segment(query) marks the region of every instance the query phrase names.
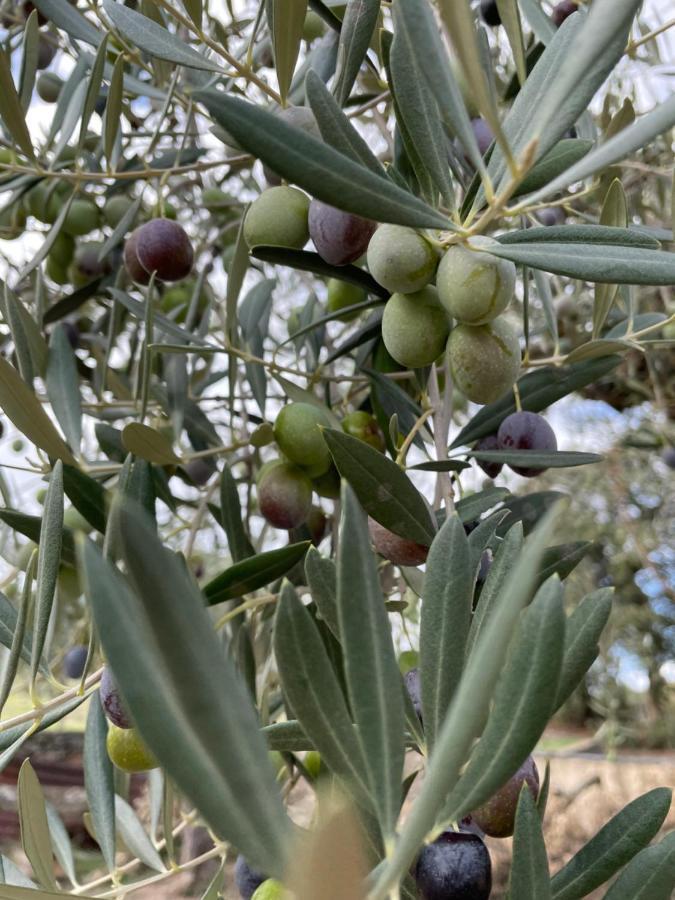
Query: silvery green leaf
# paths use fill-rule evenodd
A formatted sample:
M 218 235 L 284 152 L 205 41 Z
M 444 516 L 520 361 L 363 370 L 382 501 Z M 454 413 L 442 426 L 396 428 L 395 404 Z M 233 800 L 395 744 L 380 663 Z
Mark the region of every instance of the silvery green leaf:
M 113 767 L 106 748 L 108 725 L 97 691 L 90 700 L 85 732 L 84 749 L 84 775 L 87 800 L 96 838 L 109 871 L 114 871 L 116 846 Z
M 513 855 L 509 883 L 508 900 L 551 900 L 551 889 L 547 853 L 542 830 L 541 818 L 528 784 L 523 784 L 517 808 L 513 844 Z
M 133 43 L 154 57 L 182 66 L 216 72 L 222 72 L 221 66 L 211 60 L 204 54 L 196 51 L 173 34 L 149 18 L 113 0 L 103 0 L 103 7 L 116 28 Z

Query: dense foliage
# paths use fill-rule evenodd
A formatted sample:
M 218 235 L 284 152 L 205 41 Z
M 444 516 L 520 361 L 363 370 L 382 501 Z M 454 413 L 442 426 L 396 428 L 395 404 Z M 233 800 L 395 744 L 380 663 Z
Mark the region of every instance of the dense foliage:
M 634 799 L 559 871 L 550 874 L 543 829 L 550 778 L 531 756 L 549 721 L 569 700 L 594 663 L 615 602 L 605 574 L 565 598 L 563 582 L 594 549 L 578 504 L 536 480 L 566 468 L 608 466 L 598 453 L 563 450 L 545 411 L 558 400 L 580 393 L 624 409 L 648 397 L 663 411 L 649 445 L 673 468 L 673 231 L 665 216 L 675 99 L 644 108 L 623 73 L 627 58 L 650 63 L 666 25 L 650 22 L 639 0 L 544 3 L 537 0 L 353 0 L 348 1 L 39 0 L 1 4 L 3 47 L 0 51 L 0 235 L 5 256 L 0 404 L 13 430 L 16 468 L 44 480 L 38 516 L 9 477 L 2 482 L 3 557 L 10 567 L 0 599 L 0 640 L 7 649 L 0 687 L 0 765 L 5 767 L 31 735 L 86 712 L 84 759 L 89 828 L 101 851 L 97 875 L 77 872 L 69 836 L 27 759 L 18 778 L 18 808 L 30 879 L 0 857 L 0 898 L 119 897 L 215 858 L 223 861 L 204 898 L 220 897 L 236 855 L 233 877 L 242 898 L 487 900 L 493 888 L 486 838 L 513 837 L 510 900 L 576 900 L 609 882 L 607 899 L 668 900 L 675 885 L 675 833 L 659 834 L 671 804 L 667 787 Z M 210 848 L 178 863 L 180 835 L 196 822 L 209 828 Z M 311 788 L 312 820 L 296 827 L 288 812 L 301 785 Z M 130 804 L 129 775 L 146 772 L 147 815 Z M 631 643 L 618 615 L 610 626 L 613 644 Z M 650 669 L 668 661 L 667 635 Z M 575 540 L 559 537 L 574 514 Z

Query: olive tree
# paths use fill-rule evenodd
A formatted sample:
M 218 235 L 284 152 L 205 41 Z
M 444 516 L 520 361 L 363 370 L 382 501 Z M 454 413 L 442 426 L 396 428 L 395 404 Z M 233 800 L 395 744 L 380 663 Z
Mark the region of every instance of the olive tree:
M 489 898 L 492 866 L 484 837 L 513 837 L 510 900 L 576 900 L 611 882 L 604 897 L 667 900 L 675 886 L 675 835 L 657 836 L 671 805 L 666 787 L 635 798 L 559 871 L 550 873 L 543 830 L 550 779 L 531 757 L 546 725 L 590 669 L 612 609 L 612 590 L 599 587 L 566 608 L 563 582 L 589 550 L 587 541 L 560 542 L 567 510 L 557 491 L 520 489 L 547 469 L 605 465 L 600 454 L 562 450 L 544 412 L 559 399 L 615 380 L 627 353 L 657 354 L 672 341 L 675 260 L 664 186 L 675 100 L 636 110 L 623 70 L 626 58 L 652 61 L 662 31 L 635 0 L 578 2 L 425 0 L 210 2 L 206 0 L 37 0 L 1 4 L 3 45 L 0 55 L 2 239 L 16 241 L 5 254 L 0 403 L 14 430 L 22 468 L 46 483 L 39 516 L 5 485 L 3 557 L 12 567 L 0 596 L 0 639 L 6 648 L 0 704 L 23 691 L 24 708 L 0 723 L 3 766 L 30 736 L 86 709 L 84 763 L 90 825 L 101 851 L 100 874 L 79 874 L 65 828 L 46 801 L 29 759 L 20 768 L 18 803 L 30 881 L 2 863 L 2 898 L 122 896 L 214 858 L 223 861 L 204 897 L 219 897 L 234 858 L 236 887 L 245 898 Z M 206 825 L 213 844 L 203 854 L 178 862 L 176 849 L 187 824 Z M 128 801 L 126 773 L 147 772 L 150 817 L 142 820 Z M 309 786 L 315 806 L 311 826 L 299 828 L 288 813 L 300 782 Z M 584 318 L 572 342 L 559 325 L 560 300 Z

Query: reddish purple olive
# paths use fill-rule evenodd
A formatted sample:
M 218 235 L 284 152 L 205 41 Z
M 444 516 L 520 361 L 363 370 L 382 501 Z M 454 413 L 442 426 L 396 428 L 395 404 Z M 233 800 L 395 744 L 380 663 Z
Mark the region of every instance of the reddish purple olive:
M 419 894 L 420 900 L 489 900 L 492 886 L 491 861 L 487 848 L 479 836 L 473 833 L 462 831 L 446 831 L 432 843 L 424 847 L 418 857 L 415 872 L 415 879 Z
M 538 414 L 528 411 L 518 411 L 505 418 L 500 425 L 497 435 L 500 450 L 527 450 L 545 452 L 555 452 L 557 448 L 557 441 L 555 433 L 546 420 Z M 509 465 L 513 471 L 525 477 L 533 477 L 545 471 L 546 467 L 526 467 Z
M 146 286 L 150 280 L 150 275 L 141 264 L 137 254 L 138 235 L 140 228 L 136 228 L 129 236 L 125 242 L 123 256 L 125 266 L 129 275 L 133 281 Z
M 100 684 L 100 698 L 103 709 L 106 716 L 113 724 L 122 729 L 129 729 L 133 727 L 130 715 L 122 698 L 114 676 L 107 666 L 103 671 Z
M 548 207 L 540 210 L 535 214 L 541 225 L 548 227 L 560 225 L 564 223 L 565 219 L 565 215 L 564 210 L 560 207 Z
M 398 535 L 381 525 L 373 519 L 369 517 L 369 533 L 376 552 L 397 566 L 418 566 L 425 562 L 429 551 L 428 547 Z
M 324 261 L 337 266 L 346 265 L 356 260 L 366 252 L 370 240 L 376 228 L 375 222 L 343 211 L 315 199 L 310 202 L 308 217 L 309 233 L 317 251 Z
M 153 219 L 137 228 L 126 241 L 124 255 L 125 263 L 132 278 L 142 284 L 148 284 L 151 275 L 154 271 L 158 280 L 165 282 L 179 281 L 188 276 L 192 268 L 194 257 L 192 245 L 186 232 L 179 224 L 169 219 Z
M 473 449 L 476 451 L 497 451 L 501 449 L 498 439 L 496 435 L 491 435 L 480 439 Z M 492 479 L 496 478 L 501 472 L 503 467 L 503 463 L 493 462 L 488 461 L 476 460 L 479 467 Z
M 296 528 L 305 522 L 311 510 L 312 484 L 307 474 L 296 465 L 278 460 L 265 466 L 258 477 L 258 506 L 261 514 L 274 527 L 285 529 Z
M 562 2 L 558 3 L 554 8 L 551 15 L 554 25 L 558 28 L 571 15 L 579 9 L 578 4 L 569 0 L 562 0 Z
M 528 786 L 536 802 L 538 796 L 540 783 L 538 768 L 531 754 L 513 776 L 484 804 L 472 813 L 473 820 L 487 835 L 497 838 L 503 838 L 510 837 L 514 831 L 517 806 L 521 790 L 524 784 Z

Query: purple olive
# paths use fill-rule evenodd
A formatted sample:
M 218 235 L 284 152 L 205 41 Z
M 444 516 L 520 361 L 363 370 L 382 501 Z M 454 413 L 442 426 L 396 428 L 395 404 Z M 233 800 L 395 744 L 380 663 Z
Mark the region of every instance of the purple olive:
M 551 15 L 554 25 L 558 27 L 571 15 L 579 9 L 578 4 L 569 0 L 562 0 L 562 2 L 558 3 L 554 8 Z
M 315 199 L 310 202 L 308 218 L 310 236 L 318 253 L 322 259 L 332 265 L 341 266 L 355 261 L 366 252 L 369 242 L 376 228 L 375 222 L 343 211 Z
M 513 776 L 484 804 L 472 813 L 472 819 L 489 836 L 497 838 L 503 838 L 511 836 L 514 831 L 516 814 L 520 793 L 523 785 L 527 784 L 535 800 L 538 796 L 540 783 L 539 773 L 535 762 L 531 754 Z
M 420 900 L 489 900 L 492 886 L 491 861 L 487 848 L 478 835 L 464 831 L 446 831 L 432 843 L 424 847 L 417 860 L 415 875 Z
M 79 679 L 83 675 L 88 654 L 88 648 L 84 645 L 76 645 L 65 654 L 63 663 L 65 675 L 71 679 Z
M 543 417 L 535 413 L 527 411 L 518 411 L 505 418 L 500 426 L 497 436 L 500 449 L 505 450 L 527 450 L 545 452 L 553 452 L 557 450 L 557 440 L 554 431 Z M 546 468 L 523 467 L 510 465 L 513 471 L 525 477 L 533 477 L 543 472 Z
M 377 553 L 384 557 L 394 564 L 401 566 L 418 566 L 425 562 L 429 551 L 428 547 L 406 538 L 401 537 L 378 523 L 373 519 L 369 517 L 369 533 L 374 546 Z
M 130 715 L 121 696 L 116 682 L 110 669 L 107 666 L 103 671 L 100 684 L 100 699 L 105 714 L 110 721 L 119 728 L 125 729 L 129 729 L 133 727 Z
M 478 441 L 474 448 L 477 451 L 496 451 L 501 449 L 497 435 L 490 435 Z M 496 478 L 501 472 L 503 467 L 503 463 L 494 462 L 488 461 L 476 460 L 479 467 L 492 479 Z

